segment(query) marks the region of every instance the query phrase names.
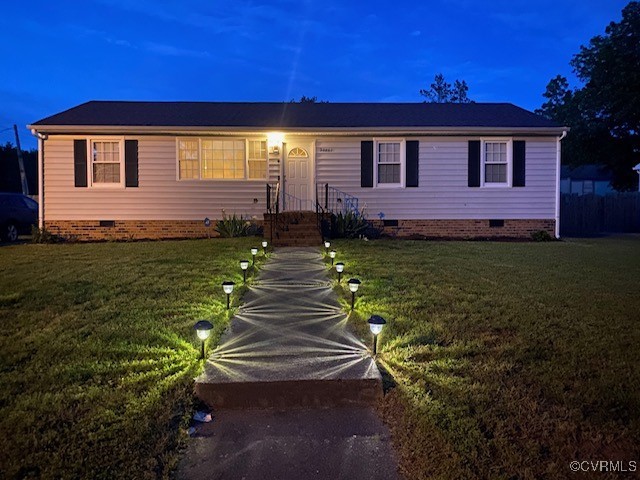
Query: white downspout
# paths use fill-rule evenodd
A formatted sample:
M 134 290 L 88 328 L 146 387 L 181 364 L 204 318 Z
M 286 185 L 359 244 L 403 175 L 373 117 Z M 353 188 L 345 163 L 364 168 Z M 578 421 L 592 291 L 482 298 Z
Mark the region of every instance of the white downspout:
M 561 159 L 561 141 L 565 138 L 568 133 L 565 129 L 557 140 L 556 165 L 556 186 L 555 191 L 556 195 L 555 216 L 555 235 L 556 239 L 560 239 L 560 201 L 561 197 L 560 192 Z
M 33 129 L 32 128 L 31 133 L 38 138 L 38 226 L 41 231 L 44 226 L 44 168 L 43 164 L 44 158 L 44 141 L 48 138 L 47 135 L 42 134 Z

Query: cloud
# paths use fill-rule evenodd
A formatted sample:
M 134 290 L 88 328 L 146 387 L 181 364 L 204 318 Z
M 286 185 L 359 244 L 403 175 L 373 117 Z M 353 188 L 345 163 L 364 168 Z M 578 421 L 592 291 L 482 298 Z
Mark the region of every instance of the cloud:
M 173 45 L 154 43 L 156 42 L 146 42 L 142 45 L 144 49 L 152 53 L 167 56 L 202 58 L 207 58 L 211 56 L 208 51 L 204 51 L 181 48 Z
M 421 31 L 420 30 L 416 30 L 412 32 L 411 35 L 416 37 L 421 35 Z

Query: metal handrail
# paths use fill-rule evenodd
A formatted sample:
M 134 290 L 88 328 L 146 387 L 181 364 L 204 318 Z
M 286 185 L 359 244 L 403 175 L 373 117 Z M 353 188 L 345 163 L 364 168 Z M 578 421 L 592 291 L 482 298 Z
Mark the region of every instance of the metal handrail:
M 359 204 L 359 199 L 352 195 L 342 191 L 334 187 L 330 187 L 327 183 L 323 185 L 324 195 L 323 202 L 325 211 L 330 212 L 336 215 L 340 213 L 345 214 L 348 212 L 360 213 Z
M 270 241 L 272 245 L 273 243 L 274 228 L 277 226 L 280 206 L 280 184 L 278 181 L 275 185 L 275 187 L 268 183 L 266 185 L 266 197 L 267 211 L 270 215 Z
M 286 192 L 283 192 L 283 196 L 286 202 L 282 202 L 287 205 L 288 210 L 296 210 L 301 211 L 305 210 L 309 211 L 313 211 L 313 201 L 308 199 L 302 199 Z

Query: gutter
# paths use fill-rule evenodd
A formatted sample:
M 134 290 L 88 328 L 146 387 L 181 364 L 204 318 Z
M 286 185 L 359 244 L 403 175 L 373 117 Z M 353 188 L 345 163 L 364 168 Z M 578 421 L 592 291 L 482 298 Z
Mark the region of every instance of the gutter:
M 555 235 L 556 239 L 560 239 L 560 201 L 561 197 L 560 192 L 561 159 L 561 141 L 567 136 L 568 129 L 565 129 L 557 140 L 556 163 L 556 194 L 555 217 Z
M 121 134 L 136 135 L 153 134 L 176 135 L 253 135 L 270 131 L 276 131 L 297 136 L 334 136 L 405 135 L 421 136 L 436 135 L 455 135 L 464 136 L 494 134 L 515 136 L 522 135 L 546 136 L 563 134 L 565 127 L 455 127 L 446 126 L 426 127 L 300 127 L 291 128 L 274 126 L 246 127 L 212 126 L 173 126 L 93 125 L 29 125 L 28 127 L 49 134 L 65 134 L 69 135 L 94 134 Z
M 49 137 L 45 134 L 39 133 L 33 128 L 31 128 L 31 132 L 38 140 L 38 226 L 41 231 L 44 227 L 44 164 L 43 166 L 44 158 L 44 141 Z

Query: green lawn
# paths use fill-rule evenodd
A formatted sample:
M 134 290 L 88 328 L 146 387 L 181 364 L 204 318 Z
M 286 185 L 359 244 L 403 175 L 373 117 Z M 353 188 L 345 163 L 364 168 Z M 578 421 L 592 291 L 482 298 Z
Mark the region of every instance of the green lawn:
M 381 337 L 380 361 L 398 385 L 385 396 L 381 411 L 391 426 L 403 470 L 409 478 L 561 478 L 570 476 L 570 460 L 639 460 L 640 364 L 640 237 L 541 243 L 371 241 L 335 241 L 338 259 L 346 263 L 345 280 L 354 275 L 364 280 L 351 321 L 368 342 L 365 320 L 374 312 L 390 320 Z M 199 318 L 213 319 L 217 328 L 210 343 L 214 344 L 228 320 L 220 284 L 227 277 L 242 282 L 238 266 L 254 239 L 166 242 L 2 246 L 0 254 L 0 478 L 164 478 L 173 469 L 192 402 L 192 379 L 201 367 L 198 343 L 191 326 Z
M 570 460 L 640 460 L 640 236 L 545 243 L 520 243 L 377 241 L 335 241 L 339 260 L 346 262 L 345 277 L 358 276 L 363 282 L 351 321 L 368 342 L 366 319 L 376 312 L 390 321 L 381 336 L 380 362 L 398 385 L 386 396 L 381 410 L 392 429 L 403 472 L 410 478 L 562 478 L 571 476 Z M 350 297 L 344 288 L 345 305 Z
M 1 246 L 0 256 L 0 478 L 167 478 L 177 459 L 177 448 L 185 436 L 184 427 L 192 406 L 192 378 L 200 371 L 199 344 L 192 327 L 197 319 L 208 318 L 217 326 L 212 337 L 213 344 L 229 320 L 220 283 L 227 278 L 242 283 L 238 261 L 249 256 L 254 239 L 165 242 Z

